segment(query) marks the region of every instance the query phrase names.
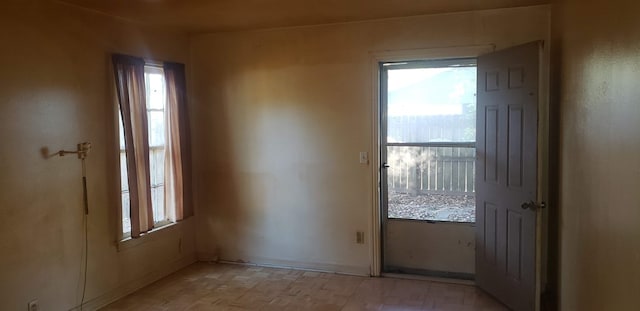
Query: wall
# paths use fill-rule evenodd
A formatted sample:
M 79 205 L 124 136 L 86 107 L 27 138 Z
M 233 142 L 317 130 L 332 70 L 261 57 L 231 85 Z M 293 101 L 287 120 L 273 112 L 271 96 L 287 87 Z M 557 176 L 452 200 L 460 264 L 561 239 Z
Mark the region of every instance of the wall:
M 557 56 L 560 102 L 560 192 L 560 306 L 562 310 L 636 310 L 640 285 L 640 187 L 640 89 L 637 84 L 640 71 L 640 21 L 637 17 L 640 5 L 632 1 L 588 1 L 568 0 L 554 6 L 554 35 L 559 43 Z
M 374 171 L 370 166 L 357 163 L 359 151 L 374 152 L 374 107 L 372 53 L 387 51 L 492 44 L 502 48 L 548 37 L 548 6 L 447 14 L 319 26 L 201 35 L 192 37 L 193 87 L 194 162 L 199 174 L 195 179 L 197 215 L 197 248 L 200 259 L 218 259 L 312 268 L 368 275 L 372 252 L 371 238 L 374 204 Z M 366 231 L 368 242 L 364 245 L 354 244 L 357 230 Z
M 62 148 L 73 149 L 79 142 L 90 141 L 94 146 L 87 160 L 88 187 L 90 210 L 88 220 L 89 242 L 87 296 L 89 310 L 194 261 L 194 231 L 189 221 L 162 233 L 163 238 L 141 244 L 118 252 L 115 244 L 119 183 L 117 165 L 113 92 L 111 70 L 109 59 L 111 52 L 127 53 L 157 59 L 186 62 L 188 58 L 188 38 L 182 35 L 167 33 L 47 1 L 27 0 L 23 1 L 4 1 L 0 6 L 0 141 L 0 251 L 0 310 L 25 310 L 30 300 L 38 298 L 41 310 L 69 310 L 79 304 L 82 292 L 81 273 L 83 234 L 83 218 L 81 164 L 75 156 L 44 158 L 41 152 L 42 147 L 54 152 Z

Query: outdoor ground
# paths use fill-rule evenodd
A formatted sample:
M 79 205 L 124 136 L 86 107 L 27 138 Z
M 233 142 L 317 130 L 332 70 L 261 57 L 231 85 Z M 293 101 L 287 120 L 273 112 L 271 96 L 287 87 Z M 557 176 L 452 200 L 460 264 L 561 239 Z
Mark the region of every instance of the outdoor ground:
M 440 221 L 475 222 L 475 196 L 471 195 L 449 195 L 437 194 L 413 195 L 391 191 L 389 193 L 388 218 L 395 218 Z

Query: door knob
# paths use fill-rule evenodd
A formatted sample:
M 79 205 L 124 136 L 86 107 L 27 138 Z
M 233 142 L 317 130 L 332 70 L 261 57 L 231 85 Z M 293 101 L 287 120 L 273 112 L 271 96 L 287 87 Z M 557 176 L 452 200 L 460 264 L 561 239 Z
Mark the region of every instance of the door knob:
M 542 202 L 539 204 L 531 200 L 530 201 L 522 203 L 521 206 L 521 208 L 527 210 L 525 209 L 535 210 L 539 208 L 545 208 L 546 206 L 544 202 Z
M 521 208 L 525 210 L 528 209 L 536 210 L 535 209 L 535 203 L 532 201 L 528 201 L 530 202 L 525 202 L 521 204 Z
M 382 166 L 382 168 L 388 168 L 391 166 L 386 163 L 383 163 Z

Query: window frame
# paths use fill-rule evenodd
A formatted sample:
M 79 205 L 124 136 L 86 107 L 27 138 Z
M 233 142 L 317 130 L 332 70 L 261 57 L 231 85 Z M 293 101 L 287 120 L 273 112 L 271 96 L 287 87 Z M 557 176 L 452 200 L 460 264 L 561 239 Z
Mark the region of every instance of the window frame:
M 159 221 L 153 220 L 154 226 L 152 230 L 141 234 L 139 238 L 132 238 L 131 234 L 131 230 L 124 232 L 123 218 L 124 216 L 123 212 L 122 197 L 123 193 L 122 188 L 122 166 L 121 157 L 122 153 L 126 153 L 126 149 L 121 149 L 120 138 L 120 132 L 122 121 L 120 107 L 118 101 L 114 99 L 114 128 L 115 136 L 114 143 L 117 156 L 115 160 L 117 169 L 115 193 L 117 193 L 117 221 L 118 225 L 116 238 L 118 250 L 122 250 L 148 241 L 150 237 L 158 236 L 157 232 L 174 227 L 181 224 L 174 219 L 171 219 L 168 205 L 164 201 L 164 210 L 165 218 Z M 154 61 L 145 59 L 145 109 L 149 114 L 149 111 L 159 111 L 160 109 L 146 107 L 148 103 L 148 89 L 149 85 L 147 76 L 148 68 L 161 72 L 164 80 L 164 73 L 163 62 Z M 162 108 L 165 130 L 167 125 L 166 120 L 166 100 L 163 109 Z M 150 153 L 153 148 L 166 148 L 166 136 L 165 143 L 162 147 L 154 146 L 147 146 Z M 166 82 L 163 89 L 166 97 Z M 154 184 L 149 184 L 151 190 Z M 164 181 L 162 185 L 164 188 Z

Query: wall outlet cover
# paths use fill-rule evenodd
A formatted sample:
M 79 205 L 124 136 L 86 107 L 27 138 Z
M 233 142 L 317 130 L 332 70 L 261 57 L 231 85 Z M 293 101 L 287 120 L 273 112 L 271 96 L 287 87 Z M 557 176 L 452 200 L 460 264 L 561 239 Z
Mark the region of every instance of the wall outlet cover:
M 359 162 L 362 164 L 368 164 L 368 152 L 360 152 L 359 157 Z
M 39 309 L 38 300 L 33 300 L 28 303 L 28 311 L 38 311 Z
M 359 230 L 356 234 L 356 243 L 359 244 L 364 244 L 364 232 L 360 231 Z

